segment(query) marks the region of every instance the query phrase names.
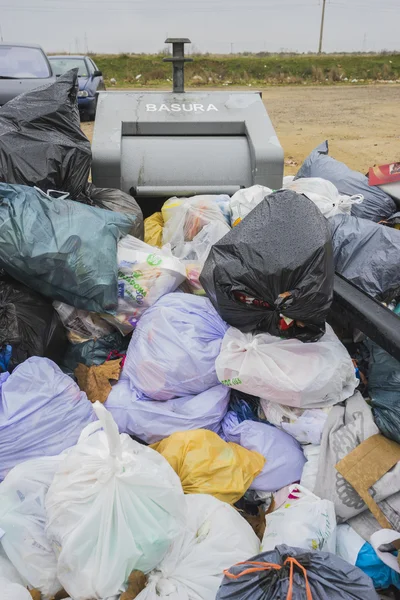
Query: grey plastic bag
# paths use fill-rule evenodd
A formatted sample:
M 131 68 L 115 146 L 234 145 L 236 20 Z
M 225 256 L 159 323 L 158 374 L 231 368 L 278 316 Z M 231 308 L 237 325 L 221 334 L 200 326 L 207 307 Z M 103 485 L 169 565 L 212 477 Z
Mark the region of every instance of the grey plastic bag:
M 296 600 L 379 600 L 372 581 L 362 570 L 335 555 L 327 552 L 311 551 L 280 545 L 272 551 L 263 553 L 242 563 L 236 565 L 225 571 L 225 576 L 217 594 L 216 600 L 283 600 L 287 599 Z
M 134 216 L 135 218 L 130 234 L 131 235 L 141 240 L 144 240 L 144 232 L 143 213 L 136 201 L 132 196 L 118 189 L 110 188 L 98 188 L 91 183 L 88 183 L 86 190 L 87 195 L 94 206 L 116 212 L 124 213 Z
M 0 266 L 16 279 L 44 295 L 76 307 L 95 312 L 109 312 L 117 306 L 118 296 L 117 261 L 117 241 L 131 230 L 133 216 L 108 211 L 60 198 L 54 200 L 39 190 L 31 187 L 0 183 Z
M 352 283 L 373 297 L 389 302 L 400 294 L 400 231 L 363 219 L 348 215 L 337 215 L 328 219 L 332 235 L 332 241 L 334 256 L 335 270 Z
M 392 215 L 396 210 L 396 205 L 393 199 L 381 189 L 375 186 L 369 186 L 368 178 L 361 173 L 352 170 L 343 163 L 334 159 L 328 155 L 328 141 L 325 141 L 312 151 L 306 159 L 297 174 L 295 178 L 316 177 L 327 179 L 335 185 L 341 194 L 353 195 L 360 194 L 364 195 L 364 201 L 360 204 L 353 204 L 351 211 L 352 215 L 377 222 Z

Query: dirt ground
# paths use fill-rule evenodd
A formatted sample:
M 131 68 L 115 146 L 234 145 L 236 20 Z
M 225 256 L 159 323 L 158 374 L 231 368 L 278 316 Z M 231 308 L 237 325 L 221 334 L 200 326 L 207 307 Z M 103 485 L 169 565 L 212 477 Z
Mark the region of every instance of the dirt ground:
M 400 109 L 400 84 L 378 84 L 367 86 L 332 86 L 308 87 L 298 86 L 270 87 L 263 90 L 263 99 L 285 152 L 285 174 L 294 174 L 308 153 L 317 145 L 326 139 L 330 141 L 330 152 L 332 156 L 344 162 L 350 167 L 365 173 L 373 164 L 383 164 L 400 159 L 400 130 L 398 117 Z M 83 123 L 82 127 L 88 137 L 92 139 L 93 123 Z

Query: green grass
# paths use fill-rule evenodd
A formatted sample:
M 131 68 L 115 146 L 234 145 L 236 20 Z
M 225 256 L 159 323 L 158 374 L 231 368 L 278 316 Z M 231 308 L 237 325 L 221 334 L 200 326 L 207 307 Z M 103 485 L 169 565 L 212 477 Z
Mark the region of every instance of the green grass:
M 400 53 L 394 54 L 383 53 L 376 55 L 371 54 L 315 55 L 269 55 L 265 56 L 253 55 L 248 56 L 238 55 L 202 55 L 194 57 L 194 62 L 185 64 L 186 87 L 213 86 L 225 84 L 232 85 L 250 85 L 321 83 L 323 84 L 342 83 L 350 82 L 355 79 L 361 83 L 366 82 L 392 80 L 400 80 Z M 93 54 L 93 58 L 103 73 L 107 83 L 111 78 L 115 78 L 119 87 L 168 86 L 172 76 L 171 63 L 164 63 L 161 55 L 139 55 L 131 54 L 109 55 Z

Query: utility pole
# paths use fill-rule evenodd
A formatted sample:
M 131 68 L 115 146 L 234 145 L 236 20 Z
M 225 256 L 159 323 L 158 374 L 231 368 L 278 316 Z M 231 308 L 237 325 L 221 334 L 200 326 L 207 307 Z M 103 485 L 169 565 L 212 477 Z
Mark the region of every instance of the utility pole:
M 321 21 L 320 34 L 319 43 L 318 54 L 321 54 L 322 48 L 323 34 L 324 26 L 325 10 L 326 0 L 323 0 L 322 11 Z

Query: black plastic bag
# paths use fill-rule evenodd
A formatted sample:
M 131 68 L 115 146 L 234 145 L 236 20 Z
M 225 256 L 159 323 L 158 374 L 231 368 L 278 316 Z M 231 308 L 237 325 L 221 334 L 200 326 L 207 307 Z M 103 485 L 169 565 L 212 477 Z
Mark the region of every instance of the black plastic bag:
M 108 359 L 114 359 L 123 357 L 126 353 L 132 335 L 124 337 L 120 332 L 116 331 L 101 338 L 93 339 L 87 341 L 79 344 L 75 344 L 69 343 L 68 347 L 63 359 L 62 364 L 63 370 L 69 373 L 73 373 L 78 364 L 83 364 L 89 367 L 95 365 L 101 365 Z
M 268 196 L 241 222 L 212 247 L 200 277 L 200 281 L 212 303 L 225 321 L 244 332 L 267 332 L 275 336 L 295 337 L 303 341 L 316 341 L 324 334 L 326 317 L 332 301 L 334 271 L 331 238 L 326 219 L 311 200 L 290 190 L 283 190 Z
M 225 576 L 217 594 L 216 600 L 282 600 L 286 599 L 297 600 L 379 600 L 372 581 L 362 570 L 339 557 L 328 552 L 312 551 L 280 545 L 273 550 L 262 554 L 233 566 L 225 572 Z
M 9 361 L 0 371 L 6 368 L 11 372 L 16 366 L 32 356 L 44 356 L 56 362 L 60 361 L 67 346 L 67 339 L 65 330 L 57 313 L 53 308 L 51 302 L 18 282 L 6 276 L 0 276 L 0 350 L 11 345 L 11 356 Z
M 116 212 L 128 214 L 135 217 L 130 234 L 131 235 L 141 240 L 144 240 L 144 229 L 143 214 L 141 209 L 134 198 L 130 195 L 118 189 L 110 188 L 98 188 L 91 183 L 86 186 L 86 195 L 90 200 L 91 204 L 97 207 Z
M 331 231 L 334 256 L 335 270 L 349 281 L 371 296 L 389 303 L 400 295 L 400 231 L 360 218 L 349 215 L 339 214 L 328 219 Z
M 382 434 L 386 437 L 400 443 L 400 362 L 386 352 L 376 344 L 369 340 L 366 345 L 370 351 L 369 366 L 368 389 L 371 400 L 373 417 L 376 424 Z
M 72 198 L 78 199 L 87 184 L 91 163 L 91 145 L 81 129 L 77 105 L 78 79 L 78 69 L 73 69 L 57 79 L 55 83 L 24 93 L 5 104 L 0 110 L 0 181 L 39 187 L 46 192 L 51 189 L 69 192 Z
M 119 239 L 130 231 L 134 218 L 130 215 L 120 214 L 64 199 L 54 199 L 41 191 L 27 186 L 0 184 L 0 267 L 16 279 L 48 297 L 85 310 L 96 312 L 110 312 L 118 306 L 118 285 L 117 246 Z
M 353 170 L 343 163 L 334 159 L 328 155 L 329 149 L 327 140 L 312 151 L 306 159 L 296 175 L 296 178 L 319 177 L 328 180 L 335 185 L 341 194 L 352 195 L 362 194 L 365 200 L 360 204 L 353 204 L 351 210 L 352 215 L 377 222 L 392 215 L 396 210 L 396 205 L 393 199 L 385 192 L 377 186 L 370 186 L 367 177 L 361 173 Z

